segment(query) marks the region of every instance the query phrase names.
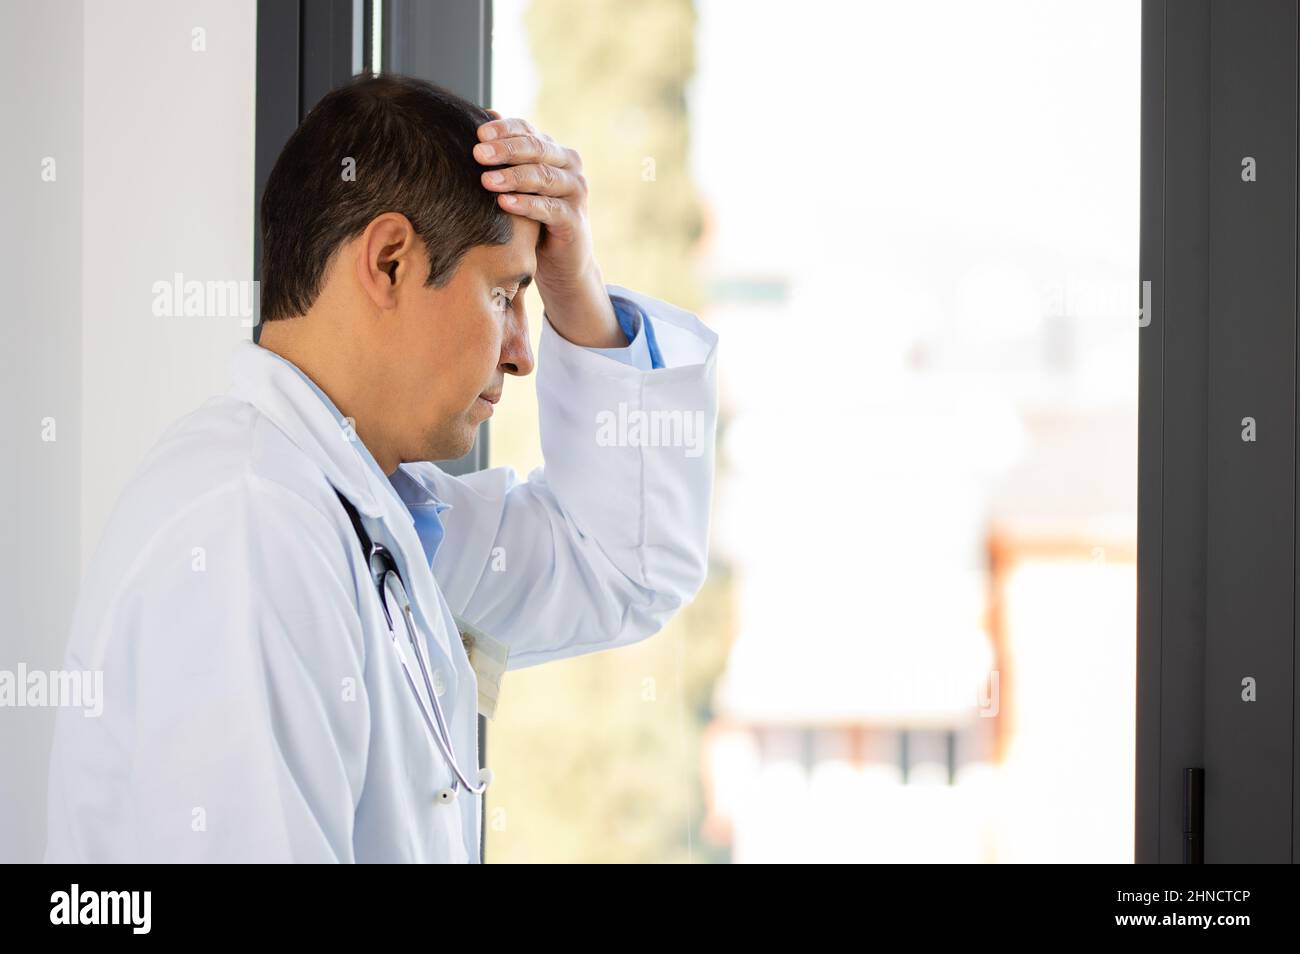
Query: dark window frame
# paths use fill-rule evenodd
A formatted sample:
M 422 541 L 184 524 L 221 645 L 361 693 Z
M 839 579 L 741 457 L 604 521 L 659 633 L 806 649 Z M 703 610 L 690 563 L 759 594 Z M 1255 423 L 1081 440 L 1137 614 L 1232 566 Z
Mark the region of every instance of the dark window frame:
M 1296 673 L 1297 351 L 1297 10 L 1288 0 L 1235 5 L 1219 0 L 1144 0 L 1142 11 L 1140 278 L 1150 287 L 1149 310 L 1139 332 L 1138 608 L 1135 857 L 1139 863 L 1286 863 L 1300 855 L 1300 776 L 1295 751 L 1300 715 L 1294 704 Z M 1241 699 L 1241 681 L 1249 675 L 1259 680 L 1256 702 Z M 1244 417 L 1258 420 L 1257 442 L 1242 442 Z M 1257 180 L 1240 175 L 1246 155 L 1258 161 Z

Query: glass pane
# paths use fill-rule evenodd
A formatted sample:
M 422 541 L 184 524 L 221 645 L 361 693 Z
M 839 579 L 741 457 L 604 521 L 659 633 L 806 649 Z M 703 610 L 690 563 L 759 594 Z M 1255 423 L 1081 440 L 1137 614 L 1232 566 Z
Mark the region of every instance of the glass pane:
M 488 824 L 488 860 L 1119 862 L 1132 860 L 1137 338 L 1132 332 L 1138 244 L 1139 4 L 802 2 L 593 3 L 576 22 L 560 0 L 496 0 L 492 104 L 505 115 L 523 115 L 585 158 L 597 251 L 606 279 L 695 311 L 719 333 L 722 410 L 710 580 L 698 600 L 659 634 L 635 646 L 511 674 L 511 710 L 494 723 L 491 748 L 500 779 Z M 533 379 L 512 379 L 493 423 L 492 462 L 528 471 L 540 464 Z M 1085 793 L 1072 782 L 1082 768 L 1095 782 Z

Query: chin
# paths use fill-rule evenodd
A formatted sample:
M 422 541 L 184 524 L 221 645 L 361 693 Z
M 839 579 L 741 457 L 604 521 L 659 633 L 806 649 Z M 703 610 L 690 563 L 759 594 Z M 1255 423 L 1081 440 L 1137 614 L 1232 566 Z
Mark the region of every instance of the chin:
M 462 447 L 456 455 L 458 457 L 464 456 L 472 451 L 476 443 L 477 427 L 471 427 L 464 439 Z
M 462 421 L 457 425 L 445 425 L 436 431 L 429 433 L 422 449 L 424 454 L 423 461 L 446 461 L 455 460 L 468 454 L 475 446 L 478 428 L 476 422 L 467 419 Z
M 454 460 L 466 455 L 474 448 L 476 441 L 477 428 L 472 426 L 454 438 L 443 437 L 433 444 L 431 460 Z

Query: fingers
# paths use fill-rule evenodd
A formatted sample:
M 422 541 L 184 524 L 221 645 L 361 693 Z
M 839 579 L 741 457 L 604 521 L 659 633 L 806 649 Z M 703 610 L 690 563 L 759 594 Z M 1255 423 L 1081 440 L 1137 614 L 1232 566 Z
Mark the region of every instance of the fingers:
M 500 139 L 514 135 L 526 135 L 539 136 L 538 132 L 527 120 L 520 118 L 503 119 L 497 111 L 490 109 L 485 110 L 495 117 L 493 121 L 481 124 L 478 128 L 479 138 L 484 141 Z
M 498 192 L 524 192 L 559 197 L 585 192 L 587 186 L 585 178 L 580 173 L 543 163 L 530 163 L 486 171 L 481 176 L 481 183 L 490 190 Z
M 507 212 L 531 218 L 547 226 L 550 232 L 563 237 L 573 229 L 577 213 L 571 204 L 555 197 L 517 193 L 497 195 L 498 205 Z
M 572 168 L 580 171 L 581 163 L 576 152 L 556 143 L 547 136 L 537 133 L 526 121 L 518 119 L 503 119 L 486 123 L 478 127 L 479 139 L 483 140 L 475 146 L 473 152 L 476 159 L 485 165 L 535 163 L 542 163 L 562 168 Z
M 487 109 L 494 119 L 477 127 L 479 142 L 473 150 L 476 160 L 485 165 L 500 167 L 484 171 L 480 179 L 484 187 L 497 193 L 498 205 L 508 212 L 532 218 L 546 225 L 552 233 L 563 234 L 574 227 L 586 198 L 587 182 L 582 173 L 581 159 L 576 151 L 557 144 L 550 137 L 538 132 L 528 121 L 520 118 L 502 118 L 495 110 Z

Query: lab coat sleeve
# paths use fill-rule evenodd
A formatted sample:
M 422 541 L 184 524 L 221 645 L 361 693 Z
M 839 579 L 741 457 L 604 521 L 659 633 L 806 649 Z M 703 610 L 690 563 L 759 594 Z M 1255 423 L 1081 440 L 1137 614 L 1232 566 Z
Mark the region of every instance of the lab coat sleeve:
M 644 315 L 635 303 L 621 296 L 611 296 L 611 303 L 615 310 L 621 329 L 628 340 L 628 345 L 618 348 L 586 348 L 591 352 L 604 355 L 620 362 L 645 370 L 663 367 L 662 359 L 657 352 L 657 346 L 652 339 L 653 331 L 649 322 L 644 321 Z
M 632 643 L 653 634 L 698 592 L 706 576 L 716 428 L 716 334 L 690 313 L 659 300 L 612 284 L 609 291 L 634 302 L 652 328 L 664 368 L 647 370 L 569 343 L 543 319 L 537 376 L 540 433 L 544 463 L 521 482 L 513 469 L 502 467 L 454 478 L 427 464 L 438 495 L 453 506 L 443 516 L 445 535 L 432 567 L 453 612 L 510 646 L 510 670 Z
M 125 584 L 122 598 L 95 645 L 102 646 L 107 698 L 134 699 L 133 733 L 122 755 L 128 766 L 132 844 L 117 847 L 131 860 L 202 862 L 353 862 L 353 820 L 364 777 L 369 734 L 369 706 L 363 681 L 363 644 L 354 586 L 339 531 L 321 511 L 281 486 L 250 475 L 200 498 L 153 537 L 140 569 Z M 77 793 L 78 785 L 94 786 L 93 762 L 61 758 L 59 831 L 52 830 L 52 843 L 95 839 L 93 815 Z M 93 720 L 84 720 L 61 741 L 91 760 Z M 87 845 L 64 844 L 65 855 L 96 855 Z

